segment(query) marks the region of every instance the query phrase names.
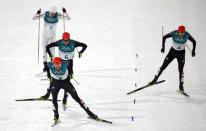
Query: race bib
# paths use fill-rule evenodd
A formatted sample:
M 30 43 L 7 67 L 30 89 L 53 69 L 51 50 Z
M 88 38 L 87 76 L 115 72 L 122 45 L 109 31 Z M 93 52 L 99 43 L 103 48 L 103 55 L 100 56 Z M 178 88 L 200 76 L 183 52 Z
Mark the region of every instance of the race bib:
M 64 53 L 66 52 L 60 52 L 59 54 L 61 58 L 61 59 L 65 60 L 69 60 L 74 58 L 75 54 L 75 52 L 70 52 Z

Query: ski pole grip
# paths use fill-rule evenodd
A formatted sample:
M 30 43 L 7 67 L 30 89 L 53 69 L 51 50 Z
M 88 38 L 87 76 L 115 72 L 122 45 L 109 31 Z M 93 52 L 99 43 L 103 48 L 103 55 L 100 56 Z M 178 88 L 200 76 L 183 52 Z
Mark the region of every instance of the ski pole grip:
M 39 8 L 39 10 L 37 12 L 38 15 L 42 14 L 41 13 L 41 8 Z

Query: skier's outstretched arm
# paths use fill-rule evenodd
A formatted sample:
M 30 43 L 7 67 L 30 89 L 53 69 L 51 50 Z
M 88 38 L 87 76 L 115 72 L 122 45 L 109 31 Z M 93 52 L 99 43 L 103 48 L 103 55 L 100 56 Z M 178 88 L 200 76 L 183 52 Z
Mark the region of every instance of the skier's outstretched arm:
M 50 57 L 52 58 L 53 57 L 50 51 L 50 48 L 57 46 L 58 46 L 57 42 L 52 42 L 54 43 L 51 43 L 46 46 L 46 50 Z
M 70 20 L 69 14 L 67 13 L 65 13 L 64 17 L 63 14 L 59 13 L 58 12 L 58 17 L 61 19 L 63 19 L 63 17 L 67 18 L 67 20 Z
M 66 17 L 68 21 L 69 19 L 70 21 L 70 17 L 65 8 L 64 7 L 62 8 L 63 14 L 59 13 L 58 15 L 60 19 L 63 19 L 63 17 Z M 64 16 L 64 14 L 65 14 L 65 15 Z
M 193 44 L 192 55 L 194 58 L 195 54 L 196 46 L 196 42 L 194 38 L 190 35 L 188 38 Z
M 78 47 L 82 47 L 81 51 L 78 53 L 82 53 L 86 50 L 87 46 L 86 44 L 76 41 L 75 42 L 75 48 Z
M 162 41 L 162 47 L 161 52 L 164 53 L 165 49 L 165 43 L 166 39 L 172 37 L 171 33 L 167 33 L 169 34 L 164 35 Z
M 86 44 L 76 41 L 75 42 L 75 46 L 74 44 L 75 48 L 78 47 L 82 47 L 81 51 L 77 52 L 79 53 L 79 59 L 81 57 L 83 52 L 86 50 L 87 46 Z
M 41 14 L 35 14 L 33 18 L 31 19 L 35 20 L 39 18 L 40 17 L 41 18 L 45 16 L 45 13 Z
M 63 6 L 62 10 L 64 14 L 65 14 L 67 19 L 70 20 L 70 17 L 65 8 Z

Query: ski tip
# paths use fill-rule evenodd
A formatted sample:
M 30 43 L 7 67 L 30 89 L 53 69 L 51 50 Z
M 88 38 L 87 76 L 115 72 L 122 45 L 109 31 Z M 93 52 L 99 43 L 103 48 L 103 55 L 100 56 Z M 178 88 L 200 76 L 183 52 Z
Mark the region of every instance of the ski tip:
M 135 92 L 133 91 L 129 91 L 131 92 L 127 92 L 126 95 L 129 95 Z
M 165 80 L 159 80 L 161 81 L 157 81 L 155 84 L 161 83 L 167 81 Z
M 130 95 L 130 93 L 126 93 L 126 95 Z
M 103 122 L 109 124 L 114 124 L 112 123 L 114 122 L 110 121 L 103 119 L 100 118 L 96 119 L 89 117 L 88 118 L 96 121 Z

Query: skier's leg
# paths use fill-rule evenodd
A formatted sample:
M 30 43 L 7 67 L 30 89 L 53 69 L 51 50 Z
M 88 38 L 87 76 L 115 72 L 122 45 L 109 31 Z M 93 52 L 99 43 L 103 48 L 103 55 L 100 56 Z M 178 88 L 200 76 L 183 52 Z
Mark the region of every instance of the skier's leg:
M 184 86 L 183 88 L 184 80 L 184 70 L 183 72 L 185 61 L 185 52 L 184 54 L 180 54 L 179 58 L 178 56 L 177 59 L 178 63 L 179 77 L 179 87 L 180 91 L 184 91 Z
M 73 59 L 70 59 L 69 62 L 68 68 L 70 76 L 71 75 L 73 75 Z
M 70 77 L 69 75 L 70 79 L 73 77 L 73 59 L 67 61 L 68 63 L 68 69 L 69 73 Z M 64 96 L 62 102 L 63 105 L 66 105 L 67 103 L 67 99 L 68 95 L 67 91 L 64 90 Z
M 64 88 L 64 94 L 63 98 L 62 103 L 64 106 L 67 104 L 68 93 Z M 68 65 L 68 69 L 69 71 L 69 67 Z M 68 60 L 67 62 L 69 62 Z
M 151 84 L 155 84 L 153 83 L 157 82 L 158 79 L 162 73 L 166 68 L 174 59 L 173 51 L 170 50 L 170 51 L 165 58 L 162 65 L 158 71 L 159 72 L 155 75 L 154 79 L 149 83 Z
M 51 91 L 51 83 L 48 88 L 47 87 L 47 91 L 46 94 L 40 97 L 41 99 L 45 100 L 49 98 Z
M 67 100 L 68 94 L 66 90 L 64 90 L 64 96 L 62 102 L 63 105 L 66 105 L 67 104 Z
M 56 87 L 54 83 L 51 87 L 52 91 L 51 89 L 53 100 L 52 101 L 53 105 L 54 119 L 55 121 L 59 119 L 58 106 L 57 100 L 59 91 L 60 89 L 61 88 L 57 86 Z
M 89 107 L 87 107 L 83 100 L 80 99 L 75 89 L 71 83 L 69 82 L 67 87 L 64 89 L 68 92 L 69 92 L 73 99 L 77 102 L 78 102 L 81 107 L 86 111 L 89 116 L 95 119 L 96 119 L 99 117 L 93 113 L 89 110 Z
M 43 34 L 42 46 L 43 50 L 42 48 L 43 52 L 43 64 L 44 66 L 43 71 L 45 72 L 46 71 L 47 61 L 47 57 L 46 46 L 49 40 L 48 39 L 47 33 L 44 29 Z
M 53 43 L 51 42 L 55 42 L 56 38 L 56 31 L 53 29 L 49 30 L 50 32 L 50 36 L 48 44 Z M 50 51 L 53 57 L 54 55 L 55 57 L 55 47 L 51 48 L 50 47 Z
M 51 51 L 52 56 L 55 56 L 55 47 L 51 47 L 53 48 L 50 48 L 50 53 Z M 52 43 L 52 38 L 51 36 L 50 41 L 48 44 Z

